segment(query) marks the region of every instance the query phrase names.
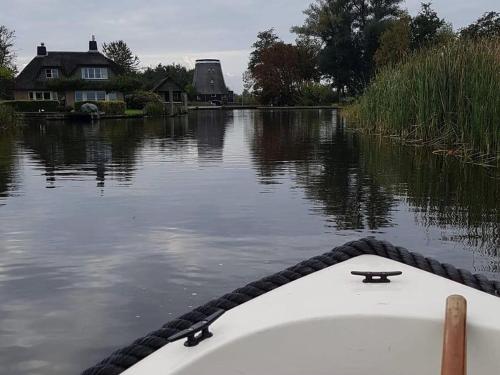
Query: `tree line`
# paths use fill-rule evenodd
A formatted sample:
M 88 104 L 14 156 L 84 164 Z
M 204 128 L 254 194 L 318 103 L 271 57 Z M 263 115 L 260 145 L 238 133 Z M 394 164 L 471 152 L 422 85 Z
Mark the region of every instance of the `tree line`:
M 337 99 L 358 95 L 365 89 L 378 70 L 388 65 L 396 64 L 416 51 L 440 44 L 445 44 L 459 38 L 471 38 L 500 37 L 500 15 L 495 12 L 486 13 L 474 23 L 456 32 L 448 22 L 439 16 L 429 3 L 422 3 L 419 13 L 413 17 L 400 7 L 403 0 L 316 0 L 304 11 L 305 17 L 304 23 L 291 29 L 297 36 L 296 43 L 284 43 L 272 29 L 258 33 L 244 78 L 246 92 L 252 94 L 261 104 L 301 104 L 315 96 L 310 93 L 320 94 L 316 104 L 322 104 L 322 96 L 334 93 Z
M 452 26 L 436 14 L 430 3 L 422 3 L 420 12 L 412 18 L 401 6 L 402 0 L 316 0 L 304 11 L 305 17 L 304 23 L 291 29 L 297 36 L 295 43 L 284 43 L 272 28 L 258 33 L 249 60 L 247 70 L 243 77 L 245 89 L 242 97 L 265 104 L 307 105 L 328 104 L 335 100 L 358 95 L 363 91 L 379 69 L 387 65 L 396 64 L 414 52 L 441 43 L 447 43 L 458 38 L 475 38 L 500 37 L 500 14 L 496 12 L 486 13 L 475 22 L 457 32 L 453 31 Z M 123 73 L 113 84 L 114 89 L 127 93 L 139 90 L 149 90 L 162 79 L 169 76 L 193 98 L 197 95 L 192 85 L 194 70 L 178 64 L 159 65 L 141 69 L 139 59 L 131 50 L 124 40 L 103 43 L 103 53 L 120 66 Z M 0 24 L 0 100 L 12 98 L 14 78 L 18 71 L 14 49 L 15 32 Z M 75 85 L 75 82 L 58 82 L 60 86 Z

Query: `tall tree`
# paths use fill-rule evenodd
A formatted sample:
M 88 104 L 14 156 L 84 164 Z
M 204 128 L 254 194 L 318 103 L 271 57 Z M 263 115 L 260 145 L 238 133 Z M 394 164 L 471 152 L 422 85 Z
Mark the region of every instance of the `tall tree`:
M 318 54 L 320 47 L 315 40 L 306 36 L 298 38 L 295 45 L 284 43 L 271 29 L 258 33 L 257 40 L 253 45 L 254 49 L 251 54 L 247 72 L 244 75 L 245 88 L 257 96 L 261 103 L 268 104 L 272 103 L 279 104 L 293 104 L 298 96 L 298 92 L 302 84 L 306 82 L 319 81 L 321 77 L 318 68 Z
M 13 50 L 15 36 L 15 32 L 13 30 L 9 30 L 6 26 L 0 25 L 0 66 L 13 72 L 16 72 L 15 60 L 16 56 Z
M 322 42 L 322 49 L 319 57 L 321 70 L 324 75 L 331 79 L 339 92 L 349 91 L 355 92 L 363 88 L 368 82 L 374 70 L 374 55 L 379 43 L 379 37 L 389 25 L 389 20 L 398 16 L 401 12 L 399 8 L 400 0 L 316 0 L 305 12 L 306 18 L 302 26 L 291 28 L 295 33 L 317 39 Z
M 393 65 L 401 61 L 410 51 L 411 26 L 410 28 L 411 19 L 407 14 L 399 19 L 393 21 L 391 25 L 380 37 L 380 45 L 374 56 L 377 68 L 381 68 L 388 65 Z
M 128 46 L 122 39 L 117 41 L 113 41 L 109 43 L 103 43 L 103 51 L 106 56 L 113 61 L 122 68 L 124 73 L 129 74 L 137 72 L 138 68 L 140 62 L 138 57 L 132 53 L 131 49 Z
M 500 37 L 500 14 L 492 11 L 485 14 L 475 22 L 460 31 L 460 36 L 470 38 L 495 37 Z
M 413 18 L 411 24 L 411 46 L 413 50 L 433 44 L 437 35 L 439 34 L 439 30 L 446 25 L 444 19 L 439 18 L 436 12 L 431 7 L 431 3 L 421 3 L 421 9 L 418 15 Z
M 257 33 L 257 40 L 252 46 L 253 50 L 250 55 L 250 59 L 248 67 L 249 70 L 252 70 L 256 65 L 260 63 L 261 59 L 261 55 L 264 50 L 281 41 L 273 28 Z
M 250 72 L 255 83 L 254 86 L 255 91 L 263 103 L 284 104 L 294 104 L 295 95 L 302 79 L 301 75 L 299 59 L 298 47 L 282 42 L 278 42 L 262 50 L 260 54 L 260 60 Z

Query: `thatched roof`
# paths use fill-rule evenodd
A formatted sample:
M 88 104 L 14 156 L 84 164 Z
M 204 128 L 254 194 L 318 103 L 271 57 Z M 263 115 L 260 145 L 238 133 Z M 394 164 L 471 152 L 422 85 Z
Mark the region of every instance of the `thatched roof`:
M 175 91 L 179 91 L 183 92 L 184 90 L 174 79 L 168 76 L 167 77 L 158 82 L 151 91 L 156 92 L 169 92 L 170 90 Z
M 99 52 L 49 52 L 44 56 L 36 56 L 23 70 L 16 79 L 16 90 L 44 89 L 45 85 L 45 81 L 39 79 L 42 69 L 49 68 L 58 68 L 60 72 L 60 78 L 69 78 L 74 74 L 77 68 L 82 66 L 103 67 L 107 67 L 116 73 L 120 72 L 119 66 Z
M 197 60 L 196 63 L 194 75 L 193 84 L 198 94 L 205 95 L 227 95 L 227 88 L 225 83 L 220 61 L 213 59 L 205 59 L 203 60 Z

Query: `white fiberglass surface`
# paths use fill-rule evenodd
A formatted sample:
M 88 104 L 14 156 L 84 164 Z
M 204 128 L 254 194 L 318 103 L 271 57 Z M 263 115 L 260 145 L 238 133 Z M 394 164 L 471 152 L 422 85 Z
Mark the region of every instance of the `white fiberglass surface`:
M 347 261 L 305 277 L 274 290 L 229 311 L 212 325 L 213 337 L 192 348 L 185 348 L 181 341 L 167 345 L 124 373 L 128 375 L 324 375 L 414 375 L 439 374 L 446 298 L 452 294 L 462 294 L 468 299 L 468 365 L 470 375 L 488 375 L 500 373 L 500 304 L 497 298 L 423 271 L 383 258 L 366 255 Z M 403 271 L 402 275 L 393 279 L 390 284 L 364 284 L 361 279 L 350 274 L 352 270 L 365 271 Z
M 439 321 L 390 318 L 374 319 L 362 316 L 299 322 L 255 333 L 208 352 L 191 363 L 174 370 L 171 374 L 180 375 L 193 375 L 197 374 L 212 375 L 255 375 L 259 374 L 286 375 L 410 375 L 439 374 L 442 348 L 442 325 Z M 500 332 L 469 327 L 469 352 L 468 365 L 470 374 L 479 375 L 489 375 L 496 374 L 500 368 L 500 360 L 497 354 L 500 347 Z

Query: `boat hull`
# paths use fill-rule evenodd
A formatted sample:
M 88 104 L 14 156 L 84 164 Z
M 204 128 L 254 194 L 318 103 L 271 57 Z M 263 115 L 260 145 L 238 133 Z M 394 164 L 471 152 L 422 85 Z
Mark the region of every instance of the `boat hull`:
M 288 375 L 321 374 L 356 375 L 365 373 L 385 375 L 440 374 L 444 315 L 446 298 L 452 294 L 461 294 L 468 299 L 468 369 L 470 374 L 483 375 L 499 373 L 500 365 L 500 302 L 498 298 L 421 270 L 379 256 L 363 255 L 314 273 L 267 293 L 229 311 L 211 326 L 214 336 L 191 348 L 185 347 L 182 341 L 168 344 L 125 372 L 126 375 L 188 375 L 259 374 Z M 351 271 L 403 271 L 402 275 L 394 278 L 388 284 L 365 284 L 360 277 L 351 276 Z

